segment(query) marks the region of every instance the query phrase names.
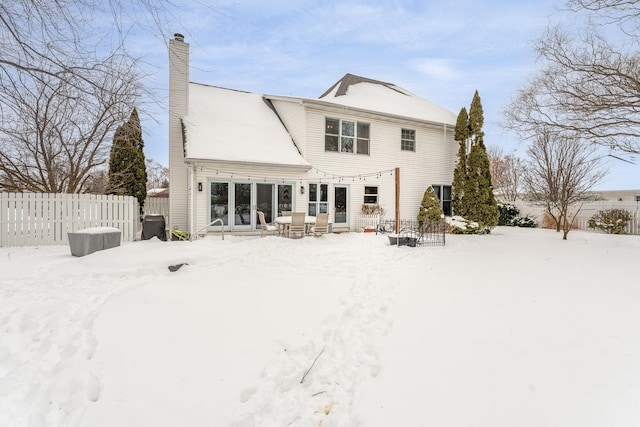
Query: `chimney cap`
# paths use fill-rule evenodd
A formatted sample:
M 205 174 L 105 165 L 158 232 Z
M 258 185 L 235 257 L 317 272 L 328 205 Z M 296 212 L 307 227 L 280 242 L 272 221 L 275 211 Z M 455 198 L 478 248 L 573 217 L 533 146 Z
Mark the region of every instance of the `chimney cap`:
M 183 35 L 179 33 L 174 33 L 174 39 L 177 41 L 183 42 L 184 40 L 184 35 Z

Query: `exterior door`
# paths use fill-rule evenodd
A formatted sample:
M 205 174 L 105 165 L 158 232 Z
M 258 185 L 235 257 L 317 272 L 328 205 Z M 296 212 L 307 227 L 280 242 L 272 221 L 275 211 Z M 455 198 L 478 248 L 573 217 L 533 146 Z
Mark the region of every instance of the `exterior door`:
M 216 219 L 221 219 L 224 224 L 226 230 L 229 225 L 229 183 L 225 182 L 211 182 L 210 187 L 210 223 Z M 220 225 L 218 221 L 211 229 L 219 229 Z
M 275 217 L 273 208 L 274 204 L 274 184 L 256 183 L 256 211 L 254 215 L 255 219 L 255 228 L 260 230 L 261 226 L 257 213 L 257 211 L 263 211 L 266 223 L 271 223 Z
M 334 227 L 348 227 L 348 187 L 344 186 L 334 186 Z
M 234 183 L 234 210 L 235 214 L 233 219 L 232 230 L 252 230 L 252 220 L 253 216 L 252 209 L 252 183 Z

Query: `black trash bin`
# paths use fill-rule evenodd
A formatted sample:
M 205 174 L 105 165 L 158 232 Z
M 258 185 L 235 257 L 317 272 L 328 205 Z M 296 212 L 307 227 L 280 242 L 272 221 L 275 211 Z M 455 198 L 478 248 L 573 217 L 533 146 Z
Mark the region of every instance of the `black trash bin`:
M 142 229 L 141 240 L 147 240 L 156 237 L 163 241 L 167 241 L 166 234 L 166 225 L 165 220 L 163 215 L 145 215 L 143 219 L 142 225 Z

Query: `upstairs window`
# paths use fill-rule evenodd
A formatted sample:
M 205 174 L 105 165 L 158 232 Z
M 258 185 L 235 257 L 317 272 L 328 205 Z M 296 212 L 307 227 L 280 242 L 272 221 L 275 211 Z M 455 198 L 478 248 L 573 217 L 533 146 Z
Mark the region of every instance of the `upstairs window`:
M 406 151 L 415 151 L 415 130 L 407 129 L 401 129 L 401 150 Z
M 345 153 L 350 153 L 369 155 L 369 124 L 365 123 L 339 119 L 326 118 L 325 125 L 325 151 L 331 151 Z
M 357 154 L 361 154 L 368 155 L 369 153 L 369 124 L 365 123 L 357 122 Z

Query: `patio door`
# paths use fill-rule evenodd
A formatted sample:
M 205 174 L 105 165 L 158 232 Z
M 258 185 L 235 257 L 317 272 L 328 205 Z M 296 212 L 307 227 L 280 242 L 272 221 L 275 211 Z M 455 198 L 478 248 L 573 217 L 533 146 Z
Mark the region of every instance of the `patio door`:
M 256 211 L 263 211 L 266 223 L 271 223 L 275 217 L 274 212 L 274 184 L 256 183 L 256 192 L 255 190 L 256 198 L 255 205 L 256 207 L 254 215 L 255 221 L 255 228 L 260 230 L 261 225 Z
M 293 184 L 283 184 L 246 182 L 210 181 L 209 188 L 210 209 L 209 214 L 209 223 L 218 218 L 223 221 L 225 230 L 246 231 L 261 229 L 257 211 L 264 212 L 266 222 L 272 222 L 279 212 L 292 209 Z M 214 230 L 219 230 L 221 224 L 217 223 L 210 228 Z
M 217 219 L 221 219 L 226 229 L 229 224 L 229 183 L 225 182 L 211 182 L 210 187 L 210 217 L 209 221 L 212 222 Z M 213 228 L 220 228 L 219 222 L 217 222 Z
M 348 186 L 334 186 L 334 216 L 333 227 L 348 227 Z
M 252 201 L 253 187 L 252 183 L 234 183 L 233 189 L 234 193 L 233 197 L 234 203 L 234 209 L 235 215 L 233 219 L 232 230 L 250 230 L 252 227 L 252 220 L 253 216 L 252 211 Z

